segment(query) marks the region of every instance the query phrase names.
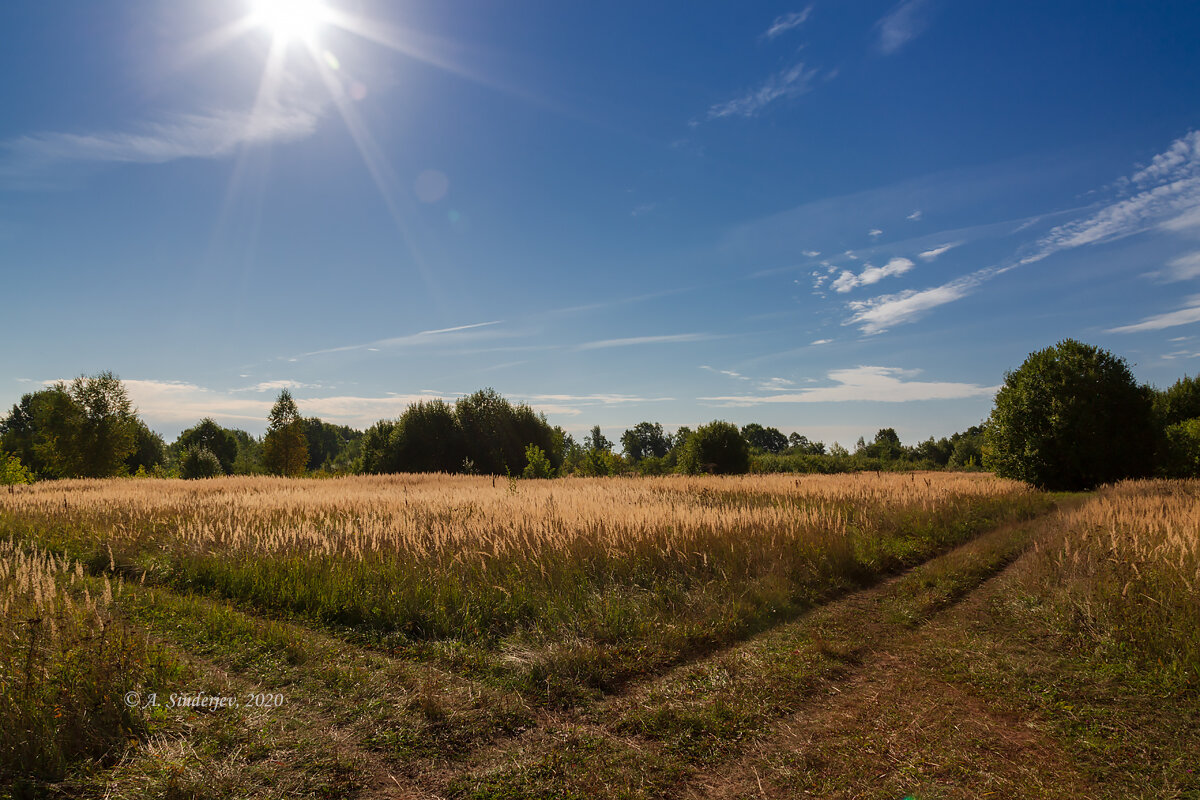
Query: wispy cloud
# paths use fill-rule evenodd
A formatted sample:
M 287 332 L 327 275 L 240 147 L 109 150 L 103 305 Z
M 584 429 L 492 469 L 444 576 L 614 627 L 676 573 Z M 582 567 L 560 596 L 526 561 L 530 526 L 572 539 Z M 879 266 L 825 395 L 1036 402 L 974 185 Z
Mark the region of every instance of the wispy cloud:
M 308 137 L 314 132 L 322 115 L 322 109 L 314 105 L 278 105 L 247 111 L 217 111 L 205 114 L 179 114 L 158 122 L 148 123 L 135 130 L 80 133 L 51 132 L 27 135 L 2 143 L 6 171 L 38 168 L 65 162 L 113 162 L 154 164 L 187 158 L 217 158 L 233 155 L 241 146 L 294 141 Z
M 535 394 L 531 395 L 517 395 L 519 399 L 537 402 L 563 402 L 589 404 L 614 405 L 673 401 L 674 397 L 648 397 L 620 394 L 588 394 L 582 395 L 560 394 Z
M 1179 232 L 1200 224 L 1200 131 L 1190 133 L 1172 143 L 1168 149 L 1154 158 L 1151 165 L 1135 173 L 1124 182 L 1144 188 L 1131 196 L 1105 206 L 1086 218 L 1058 225 L 1038 241 L 1033 253 L 1021 259 L 1022 264 L 1034 263 L 1062 250 L 1114 241 L 1159 227 Z
M 773 39 L 804 24 L 814 8 L 810 5 L 801 11 L 793 12 L 777 17 L 763 35 L 766 39 Z
M 873 238 L 877 238 L 883 234 L 883 230 L 876 228 L 868 231 L 868 235 Z
M 932 261 L 941 255 L 963 243 L 954 241 L 953 243 L 947 243 L 919 253 L 918 257 L 926 261 Z
M 923 216 L 923 212 L 919 209 L 907 215 L 906 219 L 909 221 L 920 221 Z
M 708 365 L 701 365 L 700 369 L 740 380 L 750 380 L 750 378 L 732 370 L 722 370 L 714 368 Z
M 313 388 L 323 388 L 321 384 L 312 384 L 286 379 L 265 381 L 251 386 L 232 390 L 236 392 L 267 392 L 272 391 Z
M 920 372 L 891 367 L 860 366 L 853 368 L 829 371 L 826 377 L 832 384 L 790 393 L 715 397 L 702 397 L 697 399 L 727 406 L 750 406 L 764 404 L 795 403 L 829 403 L 855 401 L 882 402 L 892 403 L 931 400 L 959 399 L 991 396 L 999 387 L 965 383 L 906 380 Z
M 688 333 L 684 334 L 634 337 L 593 341 L 584 343 L 577 346 L 578 350 L 587 350 L 650 344 L 693 342 L 719 338 L 715 335 L 700 333 Z
M 1167 262 L 1166 269 L 1158 272 L 1150 273 L 1154 277 L 1166 282 L 1173 282 L 1200 278 L 1200 250 L 1177 257 Z
M 926 4 L 926 0 L 904 0 L 887 15 L 878 21 L 876 26 L 879 36 L 878 44 L 880 51 L 886 55 L 896 53 L 925 29 L 927 22 L 920 12 Z
M 1200 295 L 1193 295 L 1185 300 L 1185 306 L 1178 310 L 1151 316 L 1137 323 L 1113 328 L 1108 330 L 1109 333 L 1135 333 L 1163 329 L 1200 322 Z
M 857 274 L 849 271 L 844 271 L 831 283 L 831 287 L 838 293 L 846 293 L 860 286 L 875 284 L 884 278 L 902 275 L 913 268 L 915 263 L 905 257 L 892 258 L 886 265 L 880 267 L 868 266 L 861 272 Z
M 983 280 L 981 275 L 975 274 L 935 287 L 919 291 L 910 290 L 860 301 L 852 301 L 849 306 L 853 313 L 845 324 L 858 324 L 862 332 L 869 335 L 879 334 L 899 324 L 915 321 L 932 309 L 964 297 Z
M 706 117 L 710 120 L 734 116 L 750 118 L 757 115 L 770 104 L 780 99 L 797 97 L 808 92 L 817 73 L 817 69 L 806 69 L 805 64 L 800 62 L 770 77 L 762 86 L 734 99 L 711 106 Z
M 493 338 L 503 335 L 511 335 L 504 332 L 493 331 L 489 332 L 476 332 L 476 329 L 485 328 L 503 324 L 503 319 L 438 329 L 427 330 L 403 336 L 381 339 L 366 343 L 329 348 L 303 353 L 305 357 L 361 350 L 375 351 L 386 348 L 390 349 L 448 343 L 450 341 L 476 341 L 480 339 Z M 463 334 L 467 331 L 472 331 L 472 334 Z
M 814 346 L 827 344 L 833 342 L 833 339 L 818 339 L 811 342 L 809 346 Z

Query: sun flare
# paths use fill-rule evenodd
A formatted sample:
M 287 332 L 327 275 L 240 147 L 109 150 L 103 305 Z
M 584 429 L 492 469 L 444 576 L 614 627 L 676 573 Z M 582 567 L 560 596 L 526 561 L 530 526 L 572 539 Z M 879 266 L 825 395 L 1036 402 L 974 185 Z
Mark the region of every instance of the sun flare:
M 252 0 L 251 18 L 254 23 L 272 33 L 275 38 L 284 41 L 296 40 L 311 41 L 328 16 L 328 10 L 322 0 Z

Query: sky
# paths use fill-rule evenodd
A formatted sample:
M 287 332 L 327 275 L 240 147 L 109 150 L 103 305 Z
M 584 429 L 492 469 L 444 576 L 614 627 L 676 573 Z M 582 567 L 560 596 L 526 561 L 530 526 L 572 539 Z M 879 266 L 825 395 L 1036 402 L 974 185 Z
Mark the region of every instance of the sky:
M 1176 0 L 1141 3 L 817 0 L 807 3 L 294 0 L 282 9 L 268 0 L 14 0 L 0 5 L 0 61 L 0 259 L 5 345 L 0 351 L 0 408 L 54 380 L 111 370 L 122 378 L 143 419 L 169 439 L 204 416 L 260 434 L 278 391 L 290 388 L 303 414 L 361 428 L 399 415 L 410 402 L 491 387 L 577 434 L 599 424 L 610 439 L 642 420 L 693 426 L 717 419 L 758 423 L 843 445 L 893 426 L 906 444 L 962 430 L 988 416 L 996 389 L 1029 353 L 1073 337 L 1125 357 L 1139 380 L 1163 387 L 1200 367 L 1200 4 Z

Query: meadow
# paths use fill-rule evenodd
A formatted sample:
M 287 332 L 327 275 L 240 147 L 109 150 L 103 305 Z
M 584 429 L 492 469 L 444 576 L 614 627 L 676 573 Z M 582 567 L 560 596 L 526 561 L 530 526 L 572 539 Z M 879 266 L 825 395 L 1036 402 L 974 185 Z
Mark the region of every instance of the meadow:
M 1197 483 L 1180 481 L 1124 483 L 1087 498 L 1048 495 L 983 473 L 860 474 L 831 476 L 669 477 L 521 480 L 435 474 L 316 479 L 241 477 L 196 481 L 122 479 L 48 482 L 22 487 L 0 499 L 0 594 L 6 611 L 0 643 L 0 772 L 29 797 L 61 780 L 76 791 L 149 796 L 345 796 L 367 791 L 381 775 L 436 787 L 440 796 L 673 796 L 701 769 L 720 764 L 791 715 L 823 681 L 836 681 L 859 668 L 876 645 L 933 620 L 1018 560 L 1027 578 L 1018 595 L 1033 598 L 1074 646 L 1095 651 L 1095 641 L 1152 670 L 1176 697 L 1194 697 L 1197 659 Z M 123 694 L 198 686 L 305 694 L 310 705 L 187 718 L 121 703 Z M 853 604 L 874 592 L 891 599 L 868 610 Z M 226 771 L 211 765 L 235 751 Z

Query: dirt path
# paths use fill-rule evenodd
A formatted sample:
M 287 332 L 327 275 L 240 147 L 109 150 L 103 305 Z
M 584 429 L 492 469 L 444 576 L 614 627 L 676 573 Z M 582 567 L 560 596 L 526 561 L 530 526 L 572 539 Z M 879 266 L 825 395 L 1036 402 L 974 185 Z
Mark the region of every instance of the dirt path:
M 681 795 L 688 798 L 810 797 L 833 798 L 978 798 L 982 797 L 1063 798 L 1095 797 L 1098 792 L 1081 777 L 1069 757 L 1032 716 L 994 707 L 961 686 L 940 677 L 937 653 L 947 637 L 986 612 L 992 594 L 1003 589 L 1003 581 L 994 578 L 931 622 L 886 644 L 844 680 L 826 680 L 802 707 L 784 719 L 738 760 L 695 776 Z

